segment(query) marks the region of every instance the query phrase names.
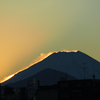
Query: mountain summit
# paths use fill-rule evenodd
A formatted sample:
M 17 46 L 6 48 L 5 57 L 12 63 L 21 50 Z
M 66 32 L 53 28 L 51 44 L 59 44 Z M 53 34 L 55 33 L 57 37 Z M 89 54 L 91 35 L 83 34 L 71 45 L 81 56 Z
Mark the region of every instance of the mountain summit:
M 38 63 L 34 65 L 33 65 L 27 69 L 22 71 L 17 74 L 12 78 L 5 83 L 11 83 L 16 82 L 21 80 L 25 80 L 24 79 L 36 74 L 37 73 L 47 68 L 51 68 L 51 69 L 63 72 L 68 74 L 69 75 L 70 75 L 78 79 L 93 79 L 92 75 L 93 76 L 94 73 L 96 79 L 100 79 L 100 62 L 97 61 L 91 57 L 79 51 L 75 52 L 60 52 L 54 53 L 49 56 L 43 60 Z

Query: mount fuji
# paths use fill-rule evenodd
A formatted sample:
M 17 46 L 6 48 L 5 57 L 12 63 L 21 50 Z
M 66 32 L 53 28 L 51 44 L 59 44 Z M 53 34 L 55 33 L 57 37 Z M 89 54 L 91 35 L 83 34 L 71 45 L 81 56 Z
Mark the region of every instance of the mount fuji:
M 13 83 L 24 80 L 34 75 L 35 75 L 41 71 L 49 68 L 53 70 L 59 71 L 65 73 L 66 73 L 70 76 L 75 77 L 77 79 L 93 79 L 93 74 L 95 75 L 95 79 L 100 79 L 100 62 L 97 61 L 91 57 L 86 54 L 79 51 L 75 52 L 60 52 L 54 53 L 49 56 L 43 60 L 33 65 L 27 69 L 24 70 L 20 72 L 13 77 L 9 80 L 1 84 L 6 84 Z M 46 77 L 46 72 L 45 75 Z

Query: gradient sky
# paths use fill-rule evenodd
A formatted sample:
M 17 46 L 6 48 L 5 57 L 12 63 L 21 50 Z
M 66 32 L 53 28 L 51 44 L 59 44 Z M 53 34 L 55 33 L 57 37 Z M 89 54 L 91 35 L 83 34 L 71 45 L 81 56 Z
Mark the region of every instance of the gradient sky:
M 100 44 L 99 46 L 100 40 L 100 0 L 0 0 L 0 80 L 1 80 L 5 77 L 14 73 L 21 69 L 22 69 L 31 64 L 31 62 L 35 59 L 42 53 L 47 53 L 52 51 L 69 50 L 78 50 L 87 54 L 97 60 L 100 61 Z

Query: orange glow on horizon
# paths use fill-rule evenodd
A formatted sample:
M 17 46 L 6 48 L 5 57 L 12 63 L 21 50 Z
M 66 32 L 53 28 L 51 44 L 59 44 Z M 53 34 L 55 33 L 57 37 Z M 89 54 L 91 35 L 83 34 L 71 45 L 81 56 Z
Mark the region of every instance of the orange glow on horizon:
M 46 53 L 41 53 L 39 57 L 38 57 L 34 60 L 33 61 L 31 64 L 23 69 L 22 69 L 11 75 L 6 77 L 2 80 L 1 79 L 0 83 L 2 83 L 10 79 L 18 73 L 26 69 L 27 69 L 33 65 L 43 60 L 49 56 L 54 53 L 63 52 L 68 52 L 66 53 L 71 52 L 77 52 L 79 50 L 73 50 L 71 51 L 67 50 L 63 50 L 61 51 L 57 51 L 51 52 L 44 54 Z

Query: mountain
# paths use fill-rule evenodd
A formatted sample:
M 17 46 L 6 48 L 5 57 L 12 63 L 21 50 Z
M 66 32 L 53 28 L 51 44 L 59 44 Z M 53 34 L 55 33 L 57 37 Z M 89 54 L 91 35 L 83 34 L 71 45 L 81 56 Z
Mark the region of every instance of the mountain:
M 51 85 L 55 83 L 61 79 L 59 78 L 63 78 L 64 77 L 68 79 L 66 80 L 76 80 L 76 78 L 71 76 L 66 73 L 58 71 L 48 68 L 47 68 L 43 70 L 34 75 L 32 75 L 32 76 L 20 81 L 16 81 L 18 82 L 8 84 L 9 86 L 14 87 L 20 87 L 18 86 L 23 87 L 25 87 L 29 85 L 27 84 L 31 84 L 34 82 L 34 78 L 36 80 L 40 80 L 41 85 Z
M 91 57 L 86 54 L 79 51 L 76 52 L 60 52 L 54 53 L 49 56 L 40 62 L 34 65 L 33 65 L 27 69 L 23 71 L 22 71 L 17 74 L 12 78 L 6 82 L 2 83 L 4 84 L 13 83 L 18 81 L 23 80 L 34 75 L 47 68 L 51 68 L 51 69 L 63 72 L 68 74 L 69 75 L 70 75 L 78 79 L 84 79 L 84 74 L 86 79 L 91 79 L 93 78 L 92 75 L 95 74 L 95 78 L 98 79 L 100 79 L 100 62 L 97 61 Z M 84 69 L 85 67 L 85 71 Z

